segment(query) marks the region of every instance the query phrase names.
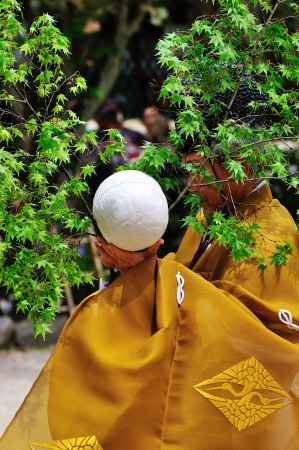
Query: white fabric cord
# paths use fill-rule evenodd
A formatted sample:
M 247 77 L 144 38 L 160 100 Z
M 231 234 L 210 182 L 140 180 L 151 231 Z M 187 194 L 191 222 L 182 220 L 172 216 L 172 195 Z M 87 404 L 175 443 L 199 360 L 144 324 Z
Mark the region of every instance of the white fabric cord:
M 109 282 L 103 278 L 101 277 L 100 276 L 99 283 L 99 291 L 101 291 L 105 289 L 109 284 Z
M 183 277 L 180 272 L 177 272 L 176 276 L 177 284 L 177 302 L 180 306 L 183 303 L 185 295 L 184 288 L 185 281 Z
M 283 309 L 281 309 L 278 314 L 279 320 L 283 323 L 290 329 L 297 331 L 299 331 L 299 326 L 293 322 L 293 318 L 291 312 L 287 310 Z

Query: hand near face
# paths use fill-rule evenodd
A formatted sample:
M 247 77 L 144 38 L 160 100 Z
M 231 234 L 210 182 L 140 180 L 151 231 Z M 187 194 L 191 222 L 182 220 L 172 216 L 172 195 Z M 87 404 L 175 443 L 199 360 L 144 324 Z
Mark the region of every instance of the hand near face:
M 101 258 L 101 262 L 105 267 L 117 269 L 123 272 L 133 267 L 142 262 L 149 257 L 157 254 L 160 246 L 164 244 L 164 240 L 162 239 L 159 240 L 147 249 L 141 252 L 136 252 L 123 250 L 112 244 L 107 243 L 103 238 L 97 237 L 94 241 L 98 252 Z
M 197 154 L 190 154 L 185 158 L 185 162 L 192 162 L 206 168 L 210 174 L 214 176 L 218 182 L 222 182 L 221 193 L 217 188 L 215 183 L 205 185 L 206 183 L 201 176 L 197 176 L 189 175 L 190 191 L 195 193 L 197 192 L 201 194 L 204 200 L 203 207 L 206 212 L 210 213 L 218 209 L 220 209 L 226 204 L 237 202 L 248 195 L 255 185 L 255 182 L 249 181 L 242 183 L 238 183 L 232 180 L 228 181 L 230 177 L 229 171 L 218 162 L 214 160 L 213 164 Z M 250 167 L 246 165 L 245 170 L 248 176 L 251 172 Z

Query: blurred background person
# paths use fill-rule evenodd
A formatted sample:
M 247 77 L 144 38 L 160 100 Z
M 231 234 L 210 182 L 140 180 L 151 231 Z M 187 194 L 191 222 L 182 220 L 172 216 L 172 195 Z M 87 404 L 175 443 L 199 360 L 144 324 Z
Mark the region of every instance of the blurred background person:
M 115 169 L 119 165 L 127 162 L 129 163 L 136 160 L 142 154 L 142 147 L 145 137 L 139 130 L 134 130 L 132 124 L 128 129 L 124 121 L 124 117 L 126 105 L 126 99 L 122 96 L 117 96 L 109 99 L 96 111 L 95 119 L 99 127 L 99 137 L 101 142 L 105 143 L 106 135 L 106 130 L 112 128 L 118 129 L 124 138 L 126 142 L 124 151 L 124 155 L 118 155 L 114 157 L 112 163 Z
M 160 113 L 157 107 L 152 105 L 144 109 L 143 116 L 143 121 L 147 131 L 147 136 L 148 140 L 154 143 L 164 143 L 167 141 L 167 137 L 169 132 L 172 127 L 172 123 L 170 120 Z

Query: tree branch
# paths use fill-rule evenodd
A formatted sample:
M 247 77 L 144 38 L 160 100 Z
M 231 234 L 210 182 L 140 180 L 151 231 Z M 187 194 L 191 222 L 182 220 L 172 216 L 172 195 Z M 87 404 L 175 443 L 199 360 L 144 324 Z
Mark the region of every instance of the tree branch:
M 267 143 L 274 142 L 293 140 L 299 140 L 299 135 L 297 136 L 292 136 L 272 138 L 257 141 L 243 145 L 238 148 L 238 152 L 239 151 L 245 148 L 251 147 L 257 145 L 257 146 L 261 144 Z
M 267 20 L 265 25 L 269 25 L 271 23 L 272 19 L 274 16 L 279 6 L 287 0 L 278 0 L 273 8 L 273 9 L 270 14 Z
M 114 43 L 115 52 L 107 61 L 102 71 L 100 71 L 100 75 L 96 87 L 100 93 L 99 98 L 90 98 L 86 100 L 82 114 L 83 120 L 88 120 L 93 117 L 94 114 L 99 105 L 108 97 L 119 75 L 123 58 L 131 37 L 139 30 L 145 14 L 145 11 L 141 5 L 135 18 L 129 23 L 129 0 L 122 0 L 119 10 L 117 26 L 115 34 Z
M 227 119 L 229 113 L 232 107 L 238 93 L 240 86 L 240 81 L 237 86 L 227 107 L 227 110 L 225 115 L 225 119 Z
M 128 27 L 128 32 L 130 37 L 139 31 L 141 25 L 144 19 L 145 13 L 146 12 L 143 6 L 141 5 L 139 9 L 139 11 L 136 16 L 131 22 Z
M 180 193 L 175 201 L 171 204 L 169 208 L 169 212 L 171 212 L 184 197 L 187 193 L 190 187 L 193 183 L 194 179 L 195 179 L 196 175 L 193 176 L 191 180 Z

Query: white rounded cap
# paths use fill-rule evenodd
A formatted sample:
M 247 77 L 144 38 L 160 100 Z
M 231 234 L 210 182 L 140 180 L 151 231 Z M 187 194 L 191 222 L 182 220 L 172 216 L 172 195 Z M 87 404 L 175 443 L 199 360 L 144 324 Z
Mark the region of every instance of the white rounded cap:
M 102 234 L 106 241 L 113 244 L 122 249 L 132 251 L 142 250 L 150 246 L 163 236 L 168 224 L 169 217 L 167 200 L 159 184 L 151 177 L 142 172 L 134 170 L 125 170 L 114 174 L 101 183 L 95 195 L 93 202 L 93 212 L 95 219 Z

